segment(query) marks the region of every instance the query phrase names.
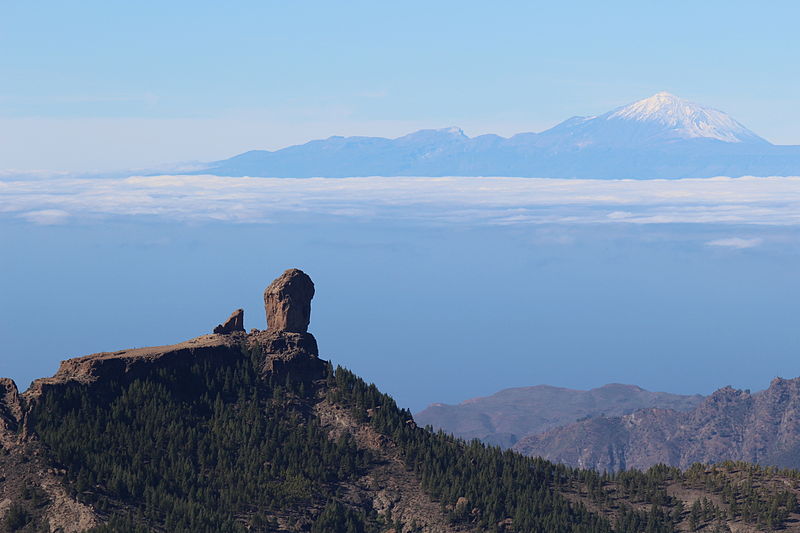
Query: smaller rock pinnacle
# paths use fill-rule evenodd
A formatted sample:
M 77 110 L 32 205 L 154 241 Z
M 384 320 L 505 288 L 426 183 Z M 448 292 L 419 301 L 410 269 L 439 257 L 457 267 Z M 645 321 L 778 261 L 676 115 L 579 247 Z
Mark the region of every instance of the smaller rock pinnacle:
M 228 334 L 239 331 L 245 331 L 243 319 L 244 313 L 243 309 L 236 309 L 224 323 L 219 325 L 214 328 L 213 333 L 218 334 Z

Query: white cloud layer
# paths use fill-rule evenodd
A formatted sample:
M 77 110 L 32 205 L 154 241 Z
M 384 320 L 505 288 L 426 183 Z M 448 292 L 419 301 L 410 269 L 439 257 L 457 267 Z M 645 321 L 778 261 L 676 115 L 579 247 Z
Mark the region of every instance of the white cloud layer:
M 734 237 L 732 238 L 726 238 L 709 241 L 707 244 L 711 246 L 726 247 L 740 249 L 745 249 L 757 246 L 763 243 L 763 239 L 759 238 L 748 238 Z
M 297 179 L 162 175 L 149 177 L 134 176 L 121 179 L 51 177 L 47 179 L 23 179 L 0 176 L 0 212 L 39 223 L 61 223 L 78 219 L 119 216 L 141 216 L 183 220 L 220 220 L 236 222 L 271 222 L 306 216 L 324 216 L 369 219 L 383 218 L 449 222 L 476 222 L 508 225 L 551 223 L 574 224 L 619 223 L 635 224 L 682 223 L 800 225 L 800 177 L 683 179 L 679 180 L 572 180 L 561 179 L 445 177 L 441 178 L 378 177 L 333 179 L 323 178 Z M 715 242 L 716 246 L 737 246 Z
M 66 222 L 70 215 L 68 212 L 58 209 L 44 209 L 46 210 L 30 211 L 21 214 L 22 218 L 39 225 L 58 225 Z

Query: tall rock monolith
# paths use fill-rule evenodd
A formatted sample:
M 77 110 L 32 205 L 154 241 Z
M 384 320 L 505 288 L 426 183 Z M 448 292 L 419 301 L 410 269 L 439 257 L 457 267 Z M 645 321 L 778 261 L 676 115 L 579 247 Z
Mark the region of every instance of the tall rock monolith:
M 315 293 L 314 284 L 309 276 L 299 269 L 289 269 L 271 283 L 264 292 L 264 298 L 267 321 L 268 331 L 285 331 L 297 333 L 303 333 L 307 332 L 310 320 L 311 310 L 311 301 Z

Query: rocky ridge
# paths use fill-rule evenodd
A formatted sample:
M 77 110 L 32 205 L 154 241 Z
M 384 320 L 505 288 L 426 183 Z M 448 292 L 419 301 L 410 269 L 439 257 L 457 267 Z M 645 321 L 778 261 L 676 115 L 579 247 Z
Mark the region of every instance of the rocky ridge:
M 800 468 L 800 378 L 790 379 L 775 378 L 766 390 L 754 394 L 729 387 L 719 389 L 692 410 L 684 412 L 667 409 L 645 409 L 617 417 L 599 417 L 575 423 L 522 439 L 514 446 L 515 450 L 527 455 L 536 456 L 578 467 L 612 471 L 634 468 L 645 469 L 659 463 L 685 468 L 695 463 L 715 463 L 730 460 L 782 467 Z
M 609 384 L 604 386 L 586 391 L 543 385 L 506 389 L 487 397 L 470 399 L 456 405 L 432 404 L 414 416 L 420 425 L 428 425 L 468 440 L 475 438 L 487 443 L 511 448 L 519 439 L 573 423 L 577 420 L 604 416 L 609 417 L 626 415 L 643 408 L 667 408 L 679 411 L 689 411 L 704 399 L 699 395 L 688 396 L 648 391 L 633 385 Z
M 214 333 L 200 336 L 177 344 L 98 353 L 62 361 L 54 377 L 36 379 L 22 395 L 22 403 L 10 403 L 8 409 L 18 413 L 19 421 L 24 421 L 22 406 L 36 401 L 47 389 L 76 383 L 89 384 L 107 377 L 125 376 L 131 380 L 162 366 L 172 368 L 188 366 L 200 360 L 215 360 L 220 362 L 239 353 L 242 345 L 262 348 L 265 357 L 264 370 L 269 371 L 279 366 L 293 365 L 319 374 L 322 363 L 319 359 L 316 340 L 307 330 L 310 317 L 310 303 L 313 296 L 313 284 L 308 276 L 298 269 L 289 269 L 268 287 L 265 297 L 269 329 L 265 331 L 254 330 L 251 334 L 245 334 L 243 310 L 238 309 L 222 324 L 214 328 Z M 6 383 L 7 397 L 14 399 L 16 387 L 12 380 L 5 378 L 0 384 Z M 0 405 L 0 416 L 4 413 Z

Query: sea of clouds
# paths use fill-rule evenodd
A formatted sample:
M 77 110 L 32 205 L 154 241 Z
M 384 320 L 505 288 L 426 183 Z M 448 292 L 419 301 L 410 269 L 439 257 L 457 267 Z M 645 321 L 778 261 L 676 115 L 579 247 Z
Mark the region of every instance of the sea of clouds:
M 658 223 L 800 225 L 800 177 L 758 177 L 662 180 L 589 180 L 475 177 L 395 177 L 298 179 L 168 175 L 117 178 L 81 178 L 54 176 L 43 180 L 0 176 L 0 214 L 44 225 L 123 216 L 148 217 L 181 221 L 207 220 L 252 223 L 269 223 L 318 216 L 371 219 L 404 219 L 449 223 L 512 224 L 597 224 L 601 223 L 654 224 Z M 719 246 L 748 247 L 752 242 L 718 242 Z

